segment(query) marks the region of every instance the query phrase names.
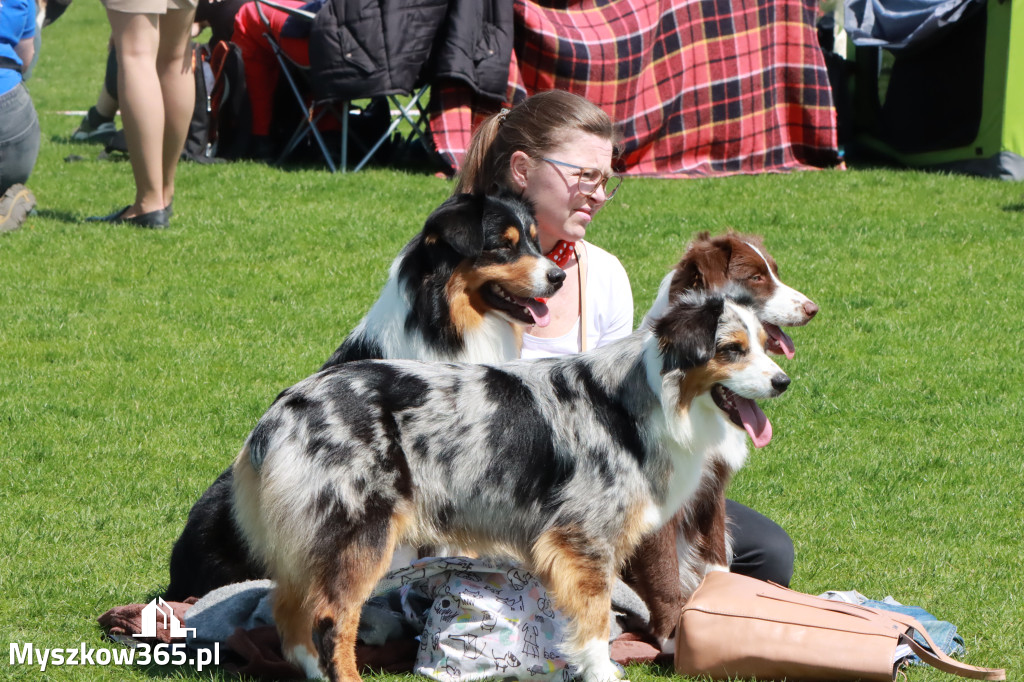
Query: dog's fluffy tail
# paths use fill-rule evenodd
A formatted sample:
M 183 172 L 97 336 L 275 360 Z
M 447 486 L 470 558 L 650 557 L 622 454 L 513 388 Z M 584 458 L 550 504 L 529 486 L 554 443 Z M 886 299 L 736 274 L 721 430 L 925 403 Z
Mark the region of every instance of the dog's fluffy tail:
M 252 463 L 250 444 L 248 439 L 234 461 L 232 475 L 232 513 L 238 527 L 242 532 L 246 546 L 253 559 L 266 568 L 270 566 L 265 550 L 268 545 L 268 532 L 261 513 L 261 495 L 260 476 Z

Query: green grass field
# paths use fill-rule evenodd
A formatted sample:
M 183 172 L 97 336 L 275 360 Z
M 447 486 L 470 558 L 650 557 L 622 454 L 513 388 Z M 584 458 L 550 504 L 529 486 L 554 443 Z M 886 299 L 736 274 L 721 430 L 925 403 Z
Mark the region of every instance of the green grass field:
M 80 222 L 129 203 L 134 190 L 128 163 L 96 160 L 98 148 L 68 141 L 79 119 L 58 112 L 89 107 L 100 85 L 107 35 L 100 4 L 82 2 L 45 31 L 42 56 L 30 85 L 43 126 L 43 147 L 31 185 L 40 207 L 20 231 L 0 236 L 0 645 L 31 642 L 40 647 L 106 646 L 95 618 L 114 605 L 146 601 L 166 585 L 168 553 L 194 500 L 227 464 L 278 391 L 306 376 L 324 361 L 375 299 L 394 255 L 451 190 L 448 181 L 391 169 L 336 176 L 315 168 L 284 170 L 250 163 L 181 167 L 172 229 L 155 231 Z M 729 493 L 779 521 L 798 547 L 794 588 L 810 593 L 847 588 L 916 605 L 958 625 L 968 647 L 967 663 L 1007 666 L 1009 680 L 1024 674 L 1022 584 L 1024 333 L 1024 187 L 1018 184 L 879 168 L 707 180 L 629 180 L 592 227 L 591 240 L 619 255 L 632 281 L 638 321 L 653 298 L 658 283 L 695 231 L 735 229 L 763 234 L 787 282 L 813 297 L 822 311 L 810 326 L 793 331 L 797 358 L 782 362 L 794 381 L 787 394 L 765 406 L 777 434 L 769 447 L 753 453 Z M 0 679 L 98 680 L 210 677 L 184 669 L 14 667 L 4 655 Z M 633 680 L 661 680 L 669 671 L 640 666 L 629 670 Z M 912 682 L 945 679 L 940 672 L 912 669 Z

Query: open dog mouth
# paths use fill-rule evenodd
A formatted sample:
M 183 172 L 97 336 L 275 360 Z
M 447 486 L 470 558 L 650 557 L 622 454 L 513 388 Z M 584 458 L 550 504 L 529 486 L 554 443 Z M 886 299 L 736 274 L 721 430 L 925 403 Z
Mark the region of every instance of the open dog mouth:
M 716 405 L 725 412 L 736 425 L 746 430 L 756 447 L 760 448 L 766 446 L 772 438 L 772 426 L 765 414 L 754 400 L 742 397 L 721 384 L 715 384 L 711 391 L 711 396 Z
M 513 318 L 526 324 L 544 327 L 550 323 L 550 316 L 548 307 L 545 302 L 534 298 L 521 297 L 511 293 L 495 282 L 491 282 L 480 290 L 486 302 L 494 308 L 504 312 Z
M 771 353 L 784 355 L 791 360 L 795 355 L 795 347 L 792 340 L 779 326 L 766 322 L 761 323 L 766 332 L 768 337 L 768 341 L 766 345 L 766 350 Z

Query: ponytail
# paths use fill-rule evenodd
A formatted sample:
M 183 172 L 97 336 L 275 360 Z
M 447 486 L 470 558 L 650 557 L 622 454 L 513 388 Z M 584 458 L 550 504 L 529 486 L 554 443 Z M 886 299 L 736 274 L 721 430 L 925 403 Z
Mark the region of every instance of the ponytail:
M 474 192 L 477 179 L 481 176 L 484 158 L 494 142 L 501 124 L 508 110 L 504 109 L 502 111 L 486 118 L 473 134 L 460 171 L 456 179 L 454 194 Z

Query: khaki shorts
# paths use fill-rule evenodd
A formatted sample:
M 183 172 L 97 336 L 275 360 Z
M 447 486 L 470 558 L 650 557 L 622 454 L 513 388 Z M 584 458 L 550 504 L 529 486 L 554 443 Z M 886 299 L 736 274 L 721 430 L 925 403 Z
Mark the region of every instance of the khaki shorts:
M 182 10 L 195 8 L 198 0 L 101 0 L 104 7 L 109 10 L 132 14 L 163 14 L 170 10 Z

